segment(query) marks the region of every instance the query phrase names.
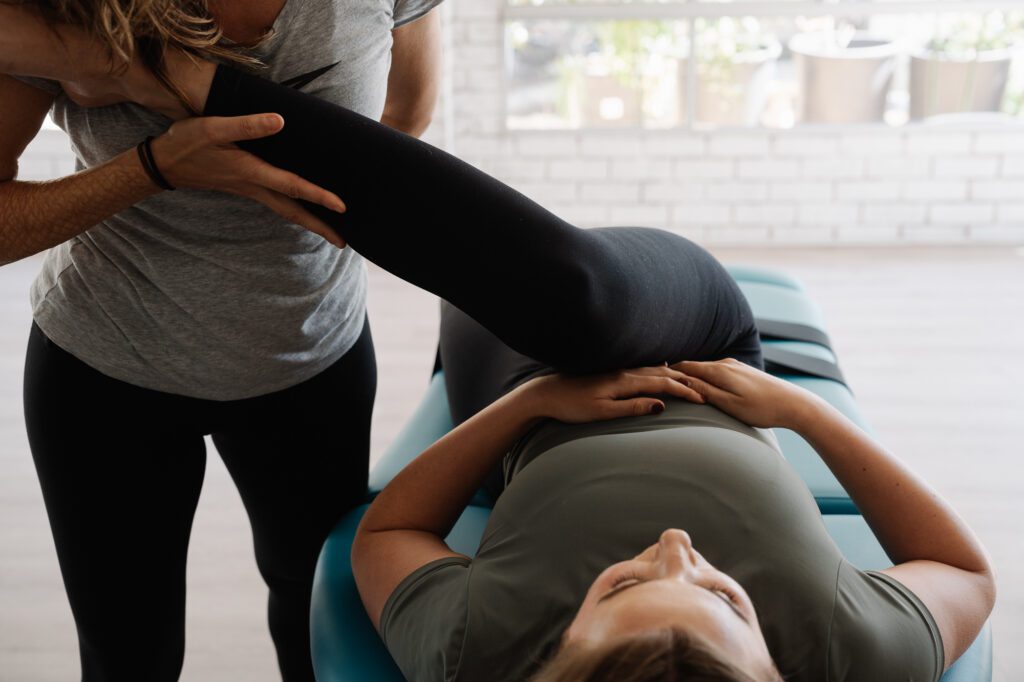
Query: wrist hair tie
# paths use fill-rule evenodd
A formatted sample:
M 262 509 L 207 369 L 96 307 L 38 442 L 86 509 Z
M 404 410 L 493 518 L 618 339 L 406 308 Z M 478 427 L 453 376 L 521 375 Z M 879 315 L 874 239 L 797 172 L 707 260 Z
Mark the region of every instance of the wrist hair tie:
M 169 183 L 159 170 L 156 163 L 151 146 L 154 136 L 149 136 L 137 145 L 137 152 L 143 167 L 146 173 L 153 182 L 155 184 L 163 189 L 172 191 L 177 189 Z

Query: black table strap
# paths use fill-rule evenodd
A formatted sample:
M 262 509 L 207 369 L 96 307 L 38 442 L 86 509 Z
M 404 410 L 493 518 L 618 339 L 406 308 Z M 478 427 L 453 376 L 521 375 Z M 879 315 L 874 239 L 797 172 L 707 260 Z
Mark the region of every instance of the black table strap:
M 819 358 L 812 357 L 792 351 L 774 347 L 770 344 L 762 346 L 762 352 L 765 363 L 765 371 L 772 374 L 797 374 L 833 380 L 848 386 L 838 364 Z

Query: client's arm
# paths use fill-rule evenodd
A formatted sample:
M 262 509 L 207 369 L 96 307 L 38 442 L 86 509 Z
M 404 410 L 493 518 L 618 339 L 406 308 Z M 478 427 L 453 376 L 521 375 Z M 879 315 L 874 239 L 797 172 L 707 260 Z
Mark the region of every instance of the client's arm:
M 522 384 L 444 436 L 403 469 L 373 502 L 360 524 L 352 549 L 352 569 L 363 602 L 376 627 L 388 597 L 406 576 L 432 560 L 456 555 L 443 540 L 487 475 L 519 438 L 542 418 L 554 418 L 571 424 L 661 412 L 665 404 L 655 398 L 637 396 L 661 393 L 702 403 L 700 395 L 680 382 L 682 374 L 662 365 L 588 377 L 542 376 Z
M 921 478 L 828 403 L 803 389 L 731 360 L 711 363 L 684 362 L 674 366 L 692 376 L 691 383 L 712 404 L 753 426 L 791 428 L 809 442 L 848 493 L 896 566 L 883 571 L 908 587 L 927 606 L 939 627 L 944 647 L 946 668 L 971 645 L 994 606 L 996 584 L 986 551 L 961 517 Z

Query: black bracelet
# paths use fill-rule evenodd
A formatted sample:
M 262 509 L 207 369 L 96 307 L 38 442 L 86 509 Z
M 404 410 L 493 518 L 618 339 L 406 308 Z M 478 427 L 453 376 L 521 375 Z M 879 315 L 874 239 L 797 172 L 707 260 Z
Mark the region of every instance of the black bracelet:
M 171 185 L 158 169 L 151 146 L 154 136 L 149 136 L 137 145 L 137 152 L 143 167 L 146 173 L 155 184 L 165 190 L 174 191 L 175 187 Z

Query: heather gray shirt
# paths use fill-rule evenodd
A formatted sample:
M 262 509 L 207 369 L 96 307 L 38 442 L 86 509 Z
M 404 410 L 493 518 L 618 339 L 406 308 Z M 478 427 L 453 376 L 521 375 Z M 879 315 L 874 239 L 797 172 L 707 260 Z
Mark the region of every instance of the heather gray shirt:
M 669 399 L 663 414 L 575 425 L 547 421 L 510 453 L 509 483 L 495 505 L 474 560 L 447 558 L 428 563 L 403 580 L 386 602 L 381 618 L 383 639 L 406 678 L 420 682 L 518 682 L 527 678 L 552 655 L 593 580 L 609 565 L 635 556 L 671 527 L 685 529 L 708 561 L 738 581 L 751 596 L 769 649 L 784 678 L 795 682 L 877 682 L 890 680 L 932 682 L 942 673 L 943 651 L 938 628 L 924 604 L 909 590 L 883 573 L 859 570 L 847 562 L 827 532 L 812 496 L 767 432 L 747 426 L 712 407 Z
M 314 376 L 342 356 L 355 342 L 363 326 L 367 286 L 364 260 L 351 247 L 339 251 L 321 238 L 283 220 L 257 202 L 218 192 L 181 189 L 145 199 L 48 252 L 31 292 L 34 320 L 53 341 L 102 373 L 150 389 L 212 400 L 235 400 L 281 390 Z M 288 0 L 274 25 L 276 37 L 257 52 L 269 67 L 260 74 L 378 120 L 384 108 L 393 28 L 422 16 L 442 0 L 335 0 L 327 3 Z M 169 127 L 169 119 L 132 104 L 83 109 L 67 99 L 56 82 L 25 78 L 29 82 L 57 95 L 51 113 L 55 122 L 69 134 L 79 170 L 100 164 Z

